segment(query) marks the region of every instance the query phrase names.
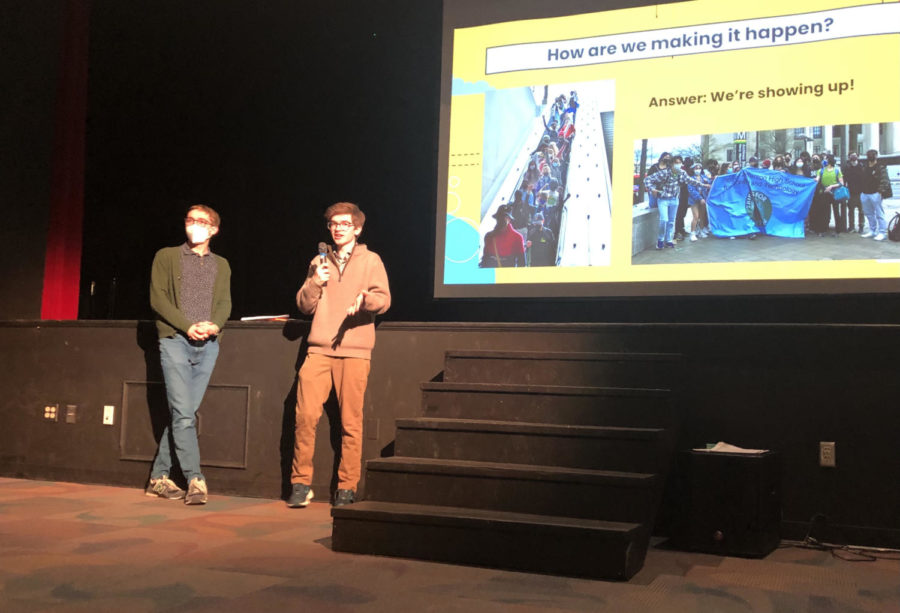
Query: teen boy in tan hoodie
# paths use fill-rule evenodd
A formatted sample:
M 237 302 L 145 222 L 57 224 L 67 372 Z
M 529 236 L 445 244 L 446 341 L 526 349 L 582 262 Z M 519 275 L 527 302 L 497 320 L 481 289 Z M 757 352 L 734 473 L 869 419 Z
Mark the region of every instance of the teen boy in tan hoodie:
M 375 339 L 374 319 L 389 308 L 391 299 L 386 271 L 379 256 L 357 242 L 366 217 L 355 204 L 342 202 L 329 206 L 324 215 L 334 243 L 324 256 L 318 256 L 311 262 L 306 280 L 297 295 L 297 304 L 302 313 L 313 316 L 308 342 L 308 355 L 299 372 L 294 455 L 291 480 L 292 492 L 288 501 L 288 507 L 305 507 L 315 495 L 311 489 L 316 428 L 333 384 L 341 412 L 341 459 L 338 471 L 338 485 L 333 504 L 339 507 L 354 501 L 361 468 L 363 417 L 363 402 Z

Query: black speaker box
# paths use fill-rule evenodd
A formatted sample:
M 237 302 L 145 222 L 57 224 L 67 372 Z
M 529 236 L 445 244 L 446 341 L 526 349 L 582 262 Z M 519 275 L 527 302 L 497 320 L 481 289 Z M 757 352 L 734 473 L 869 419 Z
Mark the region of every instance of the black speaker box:
M 676 524 L 675 544 L 690 550 L 727 555 L 754 557 L 764 557 L 778 546 L 780 538 L 781 502 L 781 481 L 780 458 L 776 452 L 770 451 L 759 454 L 727 453 L 699 451 L 683 452 L 680 463 L 682 471 L 682 483 L 685 487 L 680 520 Z

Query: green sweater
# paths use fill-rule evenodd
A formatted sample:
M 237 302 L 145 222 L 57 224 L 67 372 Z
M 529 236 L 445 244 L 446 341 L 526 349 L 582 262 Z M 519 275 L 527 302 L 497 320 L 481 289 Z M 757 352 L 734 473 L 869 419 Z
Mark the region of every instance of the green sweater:
M 159 338 L 171 337 L 179 331 L 185 334 L 193 323 L 186 318 L 181 310 L 181 279 L 182 275 L 181 252 L 182 246 L 162 248 L 155 255 L 151 271 L 150 296 L 151 307 L 156 315 L 156 321 Z M 230 278 L 232 272 L 226 259 L 215 254 L 211 254 L 217 261 L 217 272 L 214 286 L 210 320 L 222 330 L 231 312 Z

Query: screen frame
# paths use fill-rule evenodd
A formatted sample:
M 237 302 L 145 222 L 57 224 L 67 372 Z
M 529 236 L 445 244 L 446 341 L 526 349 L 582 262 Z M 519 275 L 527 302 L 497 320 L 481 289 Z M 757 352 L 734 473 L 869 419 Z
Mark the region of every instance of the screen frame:
M 823 294 L 900 294 L 900 278 L 793 279 L 640 281 L 627 282 L 611 281 L 572 283 L 444 284 L 444 267 L 448 202 L 450 112 L 452 93 L 453 39 L 455 29 L 511 22 L 510 15 L 516 15 L 515 21 L 549 18 L 659 5 L 690 4 L 691 0 L 657 1 L 614 1 L 599 3 L 586 0 L 561 0 L 550 6 L 538 0 L 508 0 L 486 3 L 475 0 L 444 0 L 443 9 L 437 183 L 433 276 L 433 299 L 534 298 L 615 298 L 683 296 L 798 295 Z

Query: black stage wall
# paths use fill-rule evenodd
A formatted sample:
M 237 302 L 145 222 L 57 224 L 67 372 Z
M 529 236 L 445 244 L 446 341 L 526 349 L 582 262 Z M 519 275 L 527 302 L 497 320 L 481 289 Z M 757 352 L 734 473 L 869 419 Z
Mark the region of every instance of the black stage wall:
M 64 6 L 55 0 L 0 3 L 0 108 L 0 237 L 0 319 L 37 318 L 41 317 L 41 297 L 50 195 L 54 113 L 63 24 Z
M 472 349 L 603 351 L 677 351 L 687 357 L 681 450 L 721 440 L 744 447 L 776 449 L 783 455 L 783 535 L 802 539 L 811 518 L 819 513 L 814 534 L 827 541 L 900 547 L 900 455 L 895 437 L 900 428 L 896 399 L 900 393 L 894 357 L 900 338 L 900 326 L 816 325 L 542 324 L 398 323 L 381 324 L 367 394 L 364 457 L 368 459 L 391 453 L 395 418 L 421 415 L 419 384 L 440 375 L 445 349 Z M 0 343 L 9 359 L 0 373 L 0 420 L 0 475 L 143 486 L 154 449 L 152 411 L 165 410 L 161 386 L 145 383 L 160 380 L 152 322 L 0 322 Z M 304 323 L 234 325 L 226 332 L 210 392 L 217 398 L 201 410 L 202 458 L 220 465 L 205 467 L 212 491 L 274 498 L 282 494 L 291 450 L 295 368 L 303 353 Z M 327 418 L 323 418 L 319 430 L 314 488 L 323 498 L 335 472 Z M 48 403 L 77 404 L 76 423 L 45 421 L 42 408 Z M 837 468 L 818 467 L 818 441 L 836 441 Z M 103 404 L 116 406 L 115 425 L 101 425 Z
M 303 3 L 287 0 L 254 3 L 243 0 L 158 1 L 92 0 L 91 7 L 81 319 L 148 319 L 149 264 L 157 248 L 184 240 L 180 221 L 188 204 L 205 201 L 221 211 L 224 225 L 213 247 L 232 261 L 235 316 L 291 311 L 294 293 L 319 240 L 327 238 L 320 214 L 329 203 L 344 199 L 358 201 L 370 216 L 362 238 L 386 261 L 396 299 L 389 321 L 544 321 L 801 322 L 900 323 L 898 296 L 705 297 L 584 300 L 435 301 L 431 298 L 440 95 L 442 1 L 438 0 L 351 0 L 339 3 Z M 0 71 L 4 151 L 0 189 L 0 319 L 39 318 L 58 62 L 63 27 L 61 2 L 10 0 L 0 4 L 4 42 Z M 558 0 L 555 11 L 620 8 L 624 1 Z M 497 18 L 520 18 L 515 1 L 481 3 Z

